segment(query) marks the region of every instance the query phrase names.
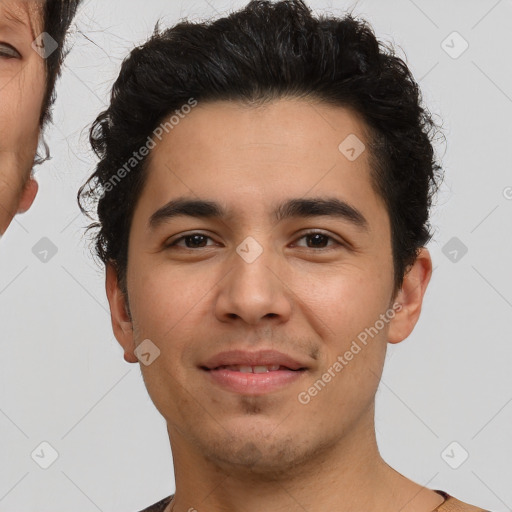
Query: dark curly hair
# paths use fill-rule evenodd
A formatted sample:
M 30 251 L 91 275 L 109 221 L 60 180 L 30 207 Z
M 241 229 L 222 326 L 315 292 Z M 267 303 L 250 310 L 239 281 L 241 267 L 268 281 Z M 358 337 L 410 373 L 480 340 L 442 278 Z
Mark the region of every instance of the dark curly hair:
M 43 4 L 43 15 L 44 31 L 48 33 L 58 44 L 58 48 L 45 60 L 46 66 L 46 91 L 40 118 L 40 127 L 44 126 L 47 122 L 51 121 L 51 108 L 55 100 L 55 95 L 54 90 L 56 81 L 60 74 L 62 65 L 66 54 L 65 44 L 65 38 L 78 7 L 83 0 L 45 0 Z
M 98 116 L 90 131 L 90 142 L 100 160 L 94 173 L 77 193 L 81 211 L 88 215 L 96 209 L 98 221 L 89 225 L 88 229 L 97 229 L 94 237 L 95 253 L 104 263 L 111 262 L 116 269 L 122 291 L 126 294 L 126 280 L 128 238 L 134 209 L 146 177 L 145 158 L 109 192 L 108 184 L 114 175 L 146 141 L 163 119 L 193 98 L 201 103 L 224 100 L 241 102 L 250 105 L 285 97 L 310 98 L 334 105 L 350 108 L 360 114 L 365 121 L 369 136 L 366 142 L 370 154 L 372 185 L 385 202 L 390 219 L 394 265 L 395 293 L 401 288 L 406 271 L 415 260 L 419 249 L 433 237 L 428 220 L 432 199 L 440 184 L 441 168 L 436 162 L 433 147 L 434 137 L 439 131 L 427 109 L 422 107 L 421 93 L 406 64 L 395 53 L 393 49 L 378 41 L 368 23 L 347 13 L 342 19 L 325 15 L 316 18 L 302 0 L 284 0 L 273 3 L 266 0 L 253 0 L 243 9 L 223 18 L 202 23 L 183 21 L 162 32 L 157 25 L 154 34 L 145 44 L 134 49 L 123 63 L 120 74 L 113 87 L 110 106 Z

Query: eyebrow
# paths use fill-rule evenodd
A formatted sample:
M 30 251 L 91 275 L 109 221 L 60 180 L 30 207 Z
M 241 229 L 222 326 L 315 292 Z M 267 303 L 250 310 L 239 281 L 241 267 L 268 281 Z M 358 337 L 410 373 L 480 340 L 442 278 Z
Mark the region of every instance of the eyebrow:
M 326 216 L 343 219 L 362 231 L 369 232 L 369 224 L 362 212 L 344 201 L 335 197 L 323 198 L 302 198 L 290 199 L 279 205 L 272 211 L 272 215 L 276 222 L 291 218 L 308 218 L 320 216 Z M 217 202 L 206 200 L 201 200 L 182 197 L 170 201 L 151 215 L 148 225 L 150 230 L 155 230 L 159 225 L 175 217 L 184 216 L 196 218 L 213 218 L 224 219 L 229 216 L 227 210 Z

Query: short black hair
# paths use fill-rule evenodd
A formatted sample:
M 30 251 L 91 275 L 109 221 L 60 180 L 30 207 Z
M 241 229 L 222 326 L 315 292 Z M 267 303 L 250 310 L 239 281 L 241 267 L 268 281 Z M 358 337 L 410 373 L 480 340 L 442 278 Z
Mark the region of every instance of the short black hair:
M 196 24 L 185 20 L 162 32 L 157 25 L 153 35 L 145 44 L 134 49 L 122 65 L 120 74 L 112 89 L 110 106 L 96 118 L 90 132 L 90 142 L 100 160 L 95 171 L 77 193 L 81 211 L 87 215 L 96 210 L 98 220 L 88 226 L 97 229 L 94 237 L 95 253 L 105 264 L 111 262 L 115 266 L 122 290 L 126 293 L 126 273 L 128 258 L 128 238 L 134 209 L 145 182 L 147 157 L 139 163 L 110 191 L 106 186 L 119 169 L 128 162 L 133 152 L 144 146 L 148 137 L 170 113 L 178 110 L 192 98 L 199 102 L 236 101 L 250 106 L 284 97 L 311 98 L 333 105 L 350 108 L 362 117 L 368 130 L 372 186 L 386 204 L 391 226 L 395 293 L 401 288 L 407 268 L 415 261 L 419 251 L 432 237 L 428 211 L 442 179 L 441 167 L 436 161 L 433 143 L 439 129 L 427 108 L 423 106 L 420 90 L 405 62 L 395 54 L 394 48 L 378 41 L 370 24 L 347 13 L 341 18 L 325 14 L 315 17 L 302 0 L 284 0 L 273 3 L 266 0 L 252 0 L 246 7 L 223 18 Z
M 65 46 L 65 39 L 70 26 L 78 8 L 82 0 L 44 0 L 43 5 L 43 19 L 44 31 L 48 33 L 57 43 L 58 47 L 54 52 L 50 54 L 46 60 L 46 91 L 43 103 L 40 120 L 40 126 L 43 127 L 47 122 L 51 121 L 51 108 L 55 100 L 55 85 L 57 80 L 60 75 L 62 64 L 67 52 Z

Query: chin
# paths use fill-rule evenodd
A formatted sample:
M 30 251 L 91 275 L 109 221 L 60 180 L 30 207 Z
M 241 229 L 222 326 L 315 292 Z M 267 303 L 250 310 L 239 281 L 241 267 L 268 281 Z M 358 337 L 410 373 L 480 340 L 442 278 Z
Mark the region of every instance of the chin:
M 291 471 L 297 470 L 299 466 L 308 466 L 310 459 L 322 451 L 321 443 L 316 444 L 310 439 L 301 440 L 298 432 L 285 432 L 278 422 L 271 425 L 267 423 L 266 428 L 249 428 L 245 421 L 245 431 L 239 423 L 240 428 L 223 430 L 223 435 L 215 440 L 211 439 L 198 442 L 202 455 L 213 464 L 225 472 L 234 476 L 243 474 L 246 479 L 249 475 L 257 476 L 261 480 L 273 481 L 282 479 L 284 475 L 290 475 Z M 227 432 L 233 432 L 232 436 Z M 307 432 L 303 428 L 302 432 Z

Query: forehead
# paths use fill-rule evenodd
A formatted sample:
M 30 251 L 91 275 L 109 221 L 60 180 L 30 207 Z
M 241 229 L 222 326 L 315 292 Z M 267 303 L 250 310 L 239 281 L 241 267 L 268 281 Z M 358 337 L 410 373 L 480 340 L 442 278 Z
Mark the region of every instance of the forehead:
M 343 152 L 345 140 L 358 141 L 364 148 L 367 141 L 366 126 L 359 114 L 348 109 L 299 99 L 281 99 L 260 107 L 248 107 L 235 102 L 200 103 L 163 137 L 150 154 L 147 167 L 148 173 L 146 186 L 150 187 L 154 198 L 163 202 L 170 189 L 203 196 L 214 189 L 219 197 L 248 199 L 252 202 L 294 190 L 294 196 L 299 197 L 310 192 L 330 192 L 333 187 L 340 187 L 363 202 L 371 191 L 368 151 L 364 150 L 356 159 L 350 160 Z
M 8 25 L 14 28 L 25 28 L 30 30 L 34 34 L 40 29 L 43 21 L 43 8 L 46 0 L 0 0 L 0 22 Z

